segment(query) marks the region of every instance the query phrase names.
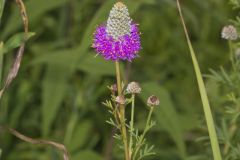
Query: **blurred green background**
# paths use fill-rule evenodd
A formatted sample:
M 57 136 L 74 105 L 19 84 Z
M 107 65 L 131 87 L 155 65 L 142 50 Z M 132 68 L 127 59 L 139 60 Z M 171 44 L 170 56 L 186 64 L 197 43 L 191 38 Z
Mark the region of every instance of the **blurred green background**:
M 29 18 L 30 30 L 36 34 L 28 41 L 25 53 L 18 76 L 6 92 L 0 103 L 0 124 L 7 125 L 30 137 L 53 140 L 65 144 L 70 152 L 71 160 L 121 160 L 121 153 L 111 138 L 113 130 L 106 122 L 109 115 L 106 108 L 100 103 L 108 98 L 110 93 L 106 86 L 115 83 L 115 77 L 114 62 L 106 61 L 100 56 L 96 57 L 91 45 L 94 31 L 96 26 L 106 21 L 111 8 L 116 1 L 110 0 L 24 0 Z M 158 95 L 161 101 L 161 106 L 156 109 L 154 117 L 157 123 L 148 136 L 149 143 L 154 144 L 156 155 L 148 158 L 150 160 L 189 160 L 200 159 L 205 160 L 212 156 L 208 142 L 196 141 L 201 137 L 208 136 L 195 76 L 190 57 L 174 0 L 126 0 L 125 2 L 129 9 L 131 15 L 135 22 L 139 23 L 143 48 L 140 53 L 140 58 L 135 59 L 131 64 L 123 63 L 125 79 L 129 81 L 137 81 L 143 86 L 143 92 L 137 99 L 136 121 L 139 129 L 143 128 L 148 109 L 144 105 L 148 96 L 152 94 Z M 209 73 L 209 68 L 217 69 L 221 65 L 228 63 L 227 44 L 220 37 L 221 28 L 228 23 L 233 14 L 227 0 L 184 0 L 182 4 L 184 14 L 194 46 L 198 54 L 199 63 L 203 73 Z M 21 141 L 5 132 L 0 132 L 0 146 L 3 160 L 56 160 L 61 159 L 61 153 L 50 147 L 39 145 L 32 145 Z M 6 42 L 18 33 L 23 32 L 21 19 L 17 5 L 12 1 L 6 1 L 0 28 L 0 40 Z M 5 78 L 17 50 L 12 49 L 4 55 L 4 72 Z

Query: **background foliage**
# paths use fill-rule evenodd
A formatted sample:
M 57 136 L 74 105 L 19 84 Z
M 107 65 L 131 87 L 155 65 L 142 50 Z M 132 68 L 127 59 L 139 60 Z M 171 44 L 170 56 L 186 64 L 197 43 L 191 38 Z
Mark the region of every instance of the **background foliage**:
M 113 151 L 113 159 L 121 159 L 121 154 L 114 145 L 111 136 L 113 131 L 111 127 L 105 123 L 108 116 L 106 109 L 100 104 L 110 94 L 106 86 L 115 82 L 114 63 L 104 61 L 101 56 L 94 58 L 94 52 L 91 48 L 92 34 L 96 26 L 106 21 L 110 9 L 115 1 L 111 0 L 43 0 L 39 1 L 27 0 L 25 2 L 30 22 L 30 31 L 34 34 L 27 43 L 27 47 L 18 76 L 6 93 L 0 103 L 0 123 L 15 128 L 26 135 L 37 138 L 51 139 L 65 144 L 70 152 L 71 160 L 96 160 L 111 159 Z M 142 50 L 139 58 L 130 64 L 124 64 L 126 81 L 139 81 L 143 88 L 143 93 L 138 97 L 137 112 L 136 111 L 137 126 L 141 129 L 144 124 L 143 120 L 147 113 L 144 103 L 149 95 L 153 93 L 161 98 L 161 106 L 155 110 L 155 117 L 157 124 L 148 136 L 150 143 L 154 144 L 157 155 L 148 158 L 150 159 L 181 160 L 211 159 L 210 147 L 207 140 L 198 141 L 199 138 L 204 139 L 207 135 L 206 125 L 204 121 L 201 103 L 190 57 L 174 0 L 130 0 L 125 1 L 134 20 L 139 23 L 142 34 Z M 220 65 L 228 67 L 229 62 L 227 44 L 224 40 L 219 39 L 222 26 L 229 23 L 229 19 L 233 13 L 227 1 L 221 0 L 211 0 L 205 1 L 189 0 L 182 3 L 183 10 L 194 46 L 199 54 L 197 56 L 203 73 L 209 73 L 209 67 L 218 70 Z M 32 159 L 41 160 L 60 159 L 60 153 L 49 147 L 32 145 L 20 141 L 2 131 L 0 137 L 0 147 L 2 151 L 2 160 L 28 160 Z M 6 49 L 4 53 L 4 74 L 5 76 L 13 58 L 22 30 L 22 25 L 18 9 L 14 1 L 6 1 L 0 26 L 0 37 Z M 215 101 L 214 96 L 209 96 L 217 115 L 221 106 Z M 212 88 L 216 83 L 209 81 L 208 88 Z M 222 93 L 218 89 L 216 93 Z

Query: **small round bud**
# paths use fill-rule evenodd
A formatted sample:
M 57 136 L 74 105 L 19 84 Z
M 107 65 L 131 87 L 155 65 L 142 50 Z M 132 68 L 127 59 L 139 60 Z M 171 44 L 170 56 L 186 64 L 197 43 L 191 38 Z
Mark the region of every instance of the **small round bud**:
M 124 105 L 126 101 L 125 100 L 124 96 L 117 96 L 115 100 L 116 102 L 122 105 Z
M 160 103 L 160 101 L 157 96 L 153 95 L 149 97 L 147 101 L 147 105 L 150 106 L 158 106 Z
M 232 25 L 227 25 L 229 26 L 224 26 L 221 33 L 221 37 L 224 39 L 229 40 L 236 40 L 238 37 L 237 29 Z
M 130 82 L 127 87 L 126 92 L 127 90 L 127 93 L 135 94 L 139 94 L 141 92 L 141 88 L 139 84 L 140 83 L 134 82 Z
M 110 90 L 113 92 L 117 92 L 117 86 L 118 85 L 114 84 L 112 86 L 111 84 Z

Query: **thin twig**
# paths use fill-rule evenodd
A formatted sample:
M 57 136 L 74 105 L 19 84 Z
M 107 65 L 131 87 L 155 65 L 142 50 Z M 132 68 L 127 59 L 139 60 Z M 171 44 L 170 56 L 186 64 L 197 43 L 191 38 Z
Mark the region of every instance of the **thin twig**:
M 22 0 L 17 0 L 15 1 L 19 8 L 21 15 L 21 16 L 23 23 L 25 36 L 24 40 L 25 39 L 20 46 L 16 55 L 16 57 L 12 66 L 9 71 L 3 87 L 0 91 L 0 100 L 6 88 L 10 85 L 13 80 L 17 75 L 20 67 L 21 62 L 24 52 L 25 48 L 25 44 L 26 42 L 29 29 L 29 23 L 27 13 L 25 7 L 25 6 Z
M 29 30 L 29 23 L 27 14 L 25 6 L 22 0 L 18 0 L 14 1 L 16 2 L 20 10 L 21 16 L 24 26 L 24 32 L 27 34 Z
M 48 145 L 53 147 L 57 149 L 62 151 L 63 153 L 63 159 L 65 160 L 69 160 L 69 155 L 67 150 L 65 146 L 62 144 L 51 141 L 45 140 L 39 140 L 28 137 L 20 133 L 14 129 L 5 127 L 1 127 L 0 125 L 0 129 L 3 130 L 5 130 L 19 139 L 21 139 L 23 141 L 33 144 L 39 144 Z

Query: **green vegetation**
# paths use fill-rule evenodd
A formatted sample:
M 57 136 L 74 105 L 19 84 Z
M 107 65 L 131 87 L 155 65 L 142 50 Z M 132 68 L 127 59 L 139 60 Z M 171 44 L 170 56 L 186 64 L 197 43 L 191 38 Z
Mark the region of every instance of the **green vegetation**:
M 116 131 L 105 121 L 109 119 L 109 114 L 106 109 L 101 103 L 108 99 L 111 93 L 107 87 L 115 82 L 115 71 L 114 62 L 104 60 L 99 56 L 95 57 L 95 53 L 91 46 L 94 31 L 96 27 L 107 19 L 109 11 L 115 2 L 111 0 L 56 0 L 42 1 L 24 0 L 29 19 L 29 32 L 24 55 L 18 75 L 12 83 L 4 93 L 0 101 L 0 125 L 14 128 L 23 134 L 32 138 L 52 140 L 64 144 L 70 153 L 71 160 L 123 160 L 124 152 L 118 149 L 118 141 L 114 142 L 112 136 Z M 131 63 L 125 63 L 121 67 L 124 72 L 122 76 L 125 81 L 138 81 L 142 88 L 142 93 L 136 96 L 135 113 L 135 124 L 141 133 L 143 132 L 148 114 L 145 104 L 148 97 L 153 94 L 160 98 L 160 105 L 154 109 L 153 118 L 157 123 L 146 136 L 149 144 L 155 145 L 153 150 L 156 154 L 145 158 L 148 160 L 212 160 L 213 156 L 197 81 L 188 48 L 187 42 L 182 27 L 175 0 L 124 0 L 132 17 L 139 25 L 142 41 L 142 49 L 139 57 Z M 224 160 L 240 160 L 239 138 L 238 129 L 240 105 L 239 91 L 240 81 L 240 62 L 239 57 L 230 58 L 228 42 L 221 38 L 221 30 L 224 25 L 233 24 L 240 31 L 240 24 L 239 18 L 231 21 L 239 13 L 240 0 L 221 1 L 211 0 L 205 1 L 193 0 L 191 1 L 182 1 L 182 10 L 196 55 L 205 83 L 220 144 L 221 153 Z M 15 2 L 0 0 L 0 79 L 2 88 L 8 72 L 12 64 L 18 48 L 25 40 L 23 26 L 19 9 Z M 44 145 L 33 145 L 20 140 L 0 128 L 0 157 L 5 160 L 57 160 L 62 159 L 62 153 L 54 148 Z M 230 44 L 234 54 L 240 45 L 237 40 Z M 128 107 L 126 113 L 130 113 L 132 108 Z M 128 119 L 132 116 L 127 114 Z

